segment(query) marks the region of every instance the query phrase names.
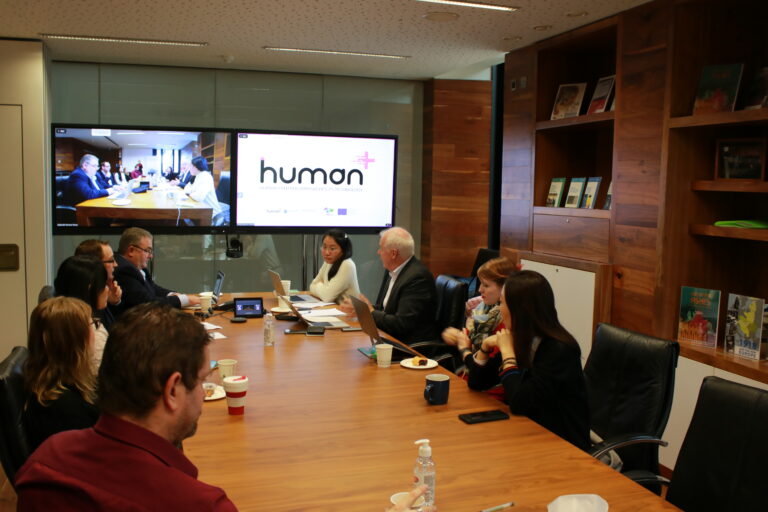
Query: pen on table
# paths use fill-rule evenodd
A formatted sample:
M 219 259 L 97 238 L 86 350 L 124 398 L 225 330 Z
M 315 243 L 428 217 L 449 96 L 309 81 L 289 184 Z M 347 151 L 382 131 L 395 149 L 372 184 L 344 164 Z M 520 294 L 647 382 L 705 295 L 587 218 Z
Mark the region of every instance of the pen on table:
M 480 512 L 497 512 L 511 507 L 515 505 L 514 502 L 509 502 L 500 505 L 485 509 Z

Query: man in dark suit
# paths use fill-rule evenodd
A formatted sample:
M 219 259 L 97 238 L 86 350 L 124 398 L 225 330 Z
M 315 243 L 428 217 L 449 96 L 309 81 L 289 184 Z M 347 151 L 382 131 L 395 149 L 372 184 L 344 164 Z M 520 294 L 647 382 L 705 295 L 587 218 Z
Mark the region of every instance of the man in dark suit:
M 184 159 L 181 164 L 181 170 L 178 177 L 170 182 L 173 185 L 177 185 L 183 189 L 193 178 L 191 171 L 191 164 L 188 159 Z
M 63 195 L 63 204 L 71 206 L 74 206 L 86 200 L 107 196 L 112 193 L 113 188 L 102 189 L 97 185 L 95 176 L 98 171 L 98 161 L 97 157 L 91 154 L 85 154 L 80 160 L 80 164 L 69 176 L 65 185 Z
M 99 170 L 96 175 L 96 180 L 98 187 L 104 190 L 107 190 L 114 186 L 115 186 L 111 172 L 111 165 L 109 161 L 102 161 L 101 166 Z
M 117 267 L 114 271 L 114 277 L 120 284 L 122 288 L 122 301 L 114 313 L 118 315 L 136 305 L 148 302 L 158 301 L 167 303 L 177 308 L 199 304 L 199 297 L 195 295 L 188 295 L 165 289 L 154 282 L 146 269 L 149 261 L 153 256 L 153 238 L 149 232 L 140 228 L 128 228 L 122 233 L 116 258 Z
M 426 266 L 414 256 L 414 242 L 412 236 L 403 228 L 395 227 L 382 232 L 378 251 L 382 264 L 387 271 L 375 303 L 371 304 L 364 296 L 360 298 L 368 303 L 378 328 L 406 343 L 429 340 L 438 340 L 438 335 L 435 320 L 437 305 L 437 295 L 433 276 Z M 345 301 L 340 308 L 349 314 L 354 314 L 354 309 L 349 301 Z

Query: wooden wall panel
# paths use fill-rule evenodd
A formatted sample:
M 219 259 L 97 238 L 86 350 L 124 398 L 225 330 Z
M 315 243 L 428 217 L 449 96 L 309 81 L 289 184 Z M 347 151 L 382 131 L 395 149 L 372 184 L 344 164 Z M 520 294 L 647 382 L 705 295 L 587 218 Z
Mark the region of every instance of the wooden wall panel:
M 490 173 L 491 83 L 482 81 L 430 80 L 424 86 L 424 150 L 422 184 L 422 229 L 421 258 L 434 274 L 468 275 L 479 248 L 487 246 L 488 232 L 488 208 Z

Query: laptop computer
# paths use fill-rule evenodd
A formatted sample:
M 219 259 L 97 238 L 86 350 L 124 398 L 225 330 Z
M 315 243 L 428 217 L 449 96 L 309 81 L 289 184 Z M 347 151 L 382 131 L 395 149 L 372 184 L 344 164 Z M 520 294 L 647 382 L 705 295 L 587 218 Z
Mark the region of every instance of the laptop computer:
M 291 301 L 289 301 L 287 296 L 281 296 L 287 302 L 293 314 L 301 321 L 308 325 L 325 327 L 327 329 L 340 329 L 346 327 L 350 327 L 348 323 L 334 316 L 310 316 L 304 313 L 301 313 Z M 315 310 L 319 312 L 323 310 Z
M 375 354 L 375 344 L 380 343 L 387 343 L 393 345 L 394 348 L 392 356 L 392 361 L 399 361 L 409 357 L 418 356 L 419 354 L 406 346 L 402 346 L 394 341 L 381 336 L 368 305 L 363 301 L 353 296 L 349 296 L 354 307 L 356 315 L 360 324 L 362 331 L 369 336 L 371 343 L 371 347 L 361 347 L 358 350 L 370 358 Z
M 267 270 L 268 273 L 272 281 L 273 287 L 276 292 L 276 294 L 284 298 L 289 294 L 290 290 L 285 290 L 282 284 L 280 274 L 271 270 Z M 288 302 L 319 302 L 319 300 L 313 296 L 308 294 L 300 294 L 296 295 L 291 295 L 287 299 Z
M 212 293 L 212 306 L 218 304 L 219 299 L 223 285 L 225 274 L 223 271 L 219 270 L 216 277 Z M 199 304 L 194 306 L 189 306 L 188 309 L 200 309 Z M 219 308 L 214 307 L 215 310 Z

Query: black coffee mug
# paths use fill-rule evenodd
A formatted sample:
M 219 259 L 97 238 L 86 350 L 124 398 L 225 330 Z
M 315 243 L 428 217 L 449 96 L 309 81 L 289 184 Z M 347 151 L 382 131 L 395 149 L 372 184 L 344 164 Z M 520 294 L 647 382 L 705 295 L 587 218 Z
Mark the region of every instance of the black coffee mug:
M 446 404 L 448 400 L 450 379 L 449 375 L 439 374 L 431 374 L 426 376 L 426 386 L 424 390 L 424 397 L 430 405 L 439 405 Z

